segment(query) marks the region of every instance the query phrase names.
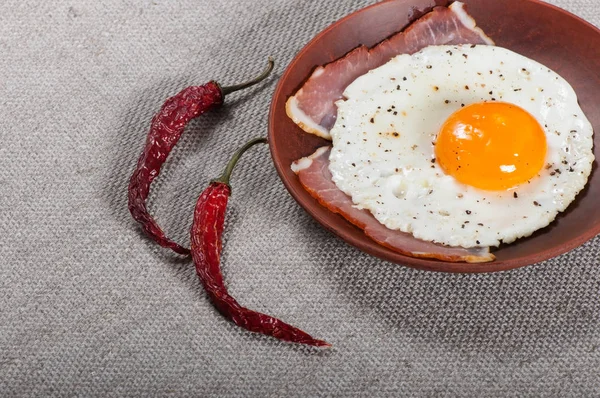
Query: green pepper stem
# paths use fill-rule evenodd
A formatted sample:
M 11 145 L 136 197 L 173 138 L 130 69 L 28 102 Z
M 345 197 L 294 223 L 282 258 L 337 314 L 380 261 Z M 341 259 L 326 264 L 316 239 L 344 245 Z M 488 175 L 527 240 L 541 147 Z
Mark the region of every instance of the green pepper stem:
M 212 181 L 213 182 L 221 183 L 229 185 L 229 182 L 234 168 L 240 158 L 248 149 L 257 144 L 262 143 L 267 143 L 267 138 L 261 137 L 259 138 L 255 138 L 249 141 L 236 151 L 227 165 L 224 171 L 220 177 Z
M 258 76 L 251 80 L 243 83 L 231 86 L 221 87 L 221 89 L 223 96 L 227 95 L 231 93 L 254 85 L 262 81 L 269 76 L 274 67 L 274 60 L 271 56 L 268 59 L 268 65 L 266 69 Z

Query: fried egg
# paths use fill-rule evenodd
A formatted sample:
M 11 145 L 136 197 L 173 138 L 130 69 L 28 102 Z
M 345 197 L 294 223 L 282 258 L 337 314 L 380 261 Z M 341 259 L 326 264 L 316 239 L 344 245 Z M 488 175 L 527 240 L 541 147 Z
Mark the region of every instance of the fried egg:
M 331 132 L 333 143 L 329 167 L 337 187 L 351 197 L 356 207 L 369 210 L 378 221 L 390 229 L 411 233 L 419 239 L 465 248 L 495 246 L 528 236 L 552 222 L 559 212 L 564 211 L 586 184 L 594 160 L 592 126 L 580 108 L 573 88 L 558 74 L 537 62 L 501 47 L 464 45 L 460 46 L 432 46 L 412 55 L 401 55 L 354 81 L 344 92 L 344 99 L 337 102 L 338 118 Z

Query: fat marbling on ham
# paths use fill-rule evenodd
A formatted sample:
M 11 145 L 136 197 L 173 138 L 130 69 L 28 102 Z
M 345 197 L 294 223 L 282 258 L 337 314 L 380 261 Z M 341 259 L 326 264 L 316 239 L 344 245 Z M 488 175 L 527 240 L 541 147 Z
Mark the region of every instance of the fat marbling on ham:
M 303 130 L 329 140 L 331 139 L 329 131 L 335 123 L 337 112 L 335 102 L 343 98 L 343 92 L 354 80 L 368 72 L 388 62 L 395 56 L 402 54 L 412 54 L 430 45 L 477 44 L 495 44 L 481 29 L 476 27 L 474 19 L 466 12 L 462 3 L 455 2 L 448 7 L 436 7 L 430 12 L 410 25 L 407 29 L 392 36 L 370 49 L 365 46 L 360 46 L 334 62 L 318 67 L 300 89 L 286 102 L 286 114 Z
M 324 206 L 333 212 L 341 215 L 350 222 L 364 231 L 367 236 L 381 245 L 401 254 L 423 258 L 430 258 L 447 261 L 477 263 L 493 261 L 496 257 L 489 252 L 489 248 L 467 248 L 449 247 L 417 239 L 410 234 L 395 230 L 390 230 L 374 218 L 369 211 L 356 208 L 353 203 L 351 198 L 337 188 L 332 180 L 332 176 L 329 170 L 329 156 L 331 147 L 322 147 L 310 156 L 295 161 L 292 166 L 292 170 L 297 174 L 301 183 L 306 190 Z
M 430 45 L 459 44 L 495 44 L 476 24 L 472 17 L 467 14 L 462 3 L 455 2 L 448 7 L 435 7 L 432 11 L 413 23 L 404 31 L 393 36 L 370 49 L 364 46 L 359 47 L 341 58 L 327 65 L 318 67 L 298 92 L 286 102 L 286 111 L 289 117 L 306 132 L 314 134 L 326 139 L 330 139 L 329 130 L 335 123 L 337 111 L 335 101 L 342 99 L 345 88 L 356 79 L 369 71 L 386 63 L 395 56 L 401 54 L 412 54 Z M 381 245 L 401 254 L 414 257 L 438 259 L 445 261 L 477 263 L 492 261 L 496 258 L 491 254 L 488 247 L 470 248 L 450 247 L 414 238 L 411 234 L 389 229 L 379 222 L 369 211 L 356 208 L 351 198 L 339 189 L 332 180 L 332 176 L 329 170 L 329 157 L 332 147 L 322 147 L 310 156 L 295 161 L 292 166 L 293 171 L 297 174 L 302 185 L 319 203 L 331 211 L 340 215 L 363 231 L 370 238 Z

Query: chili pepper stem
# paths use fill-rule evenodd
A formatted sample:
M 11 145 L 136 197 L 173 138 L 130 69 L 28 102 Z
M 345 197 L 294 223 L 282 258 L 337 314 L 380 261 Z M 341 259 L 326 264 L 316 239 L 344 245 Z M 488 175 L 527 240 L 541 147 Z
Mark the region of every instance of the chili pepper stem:
M 254 85 L 262 81 L 269 76 L 274 67 L 274 60 L 271 56 L 268 59 L 268 65 L 266 69 L 258 76 L 251 80 L 240 84 L 229 86 L 221 87 L 221 90 L 224 96 L 231 93 Z
M 227 165 L 224 171 L 221 176 L 217 179 L 213 180 L 212 182 L 222 183 L 228 185 L 234 168 L 238 161 L 245 152 L 250 148 L 255 145 L 261 143 L 267 143 L 267 139 L 263 137 L 255 138 L 249 141 L 236 151 Z

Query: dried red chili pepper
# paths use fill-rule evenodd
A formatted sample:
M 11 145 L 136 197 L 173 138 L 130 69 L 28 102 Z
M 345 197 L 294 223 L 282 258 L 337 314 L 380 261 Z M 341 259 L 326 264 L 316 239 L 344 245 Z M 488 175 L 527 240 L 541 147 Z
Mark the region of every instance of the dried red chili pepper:
M 205 289 L 218 311 L 239 326 L 250 331 L 275 337 L 281 340 L 315 346 L 326 347 L 331 346 L 327 342 L 315 339 L 301 330 L 273 317 L 242 307 L 228 292 L 225 286 L 220 268 L 220 257 L 222 249 L 222 235 L 227 204 L 231 191 L 229 182 L 234 166 L 245 151 L 255 144 L 268 142 L 263 138 L 258 138 L 249 142 L 237 151 L 234 155 L 220 178 L 212 181 L 208 188 L 202 193 L 197 202 L 194 213 L 194 219 L 191 231 L 191 251 L 197 273 Z
M 178 253 L 186 255 L 190 253 L 189 249 L 183 247 L 166 237 L 157 223 L 147 210 L 146 203 L 151 183 L 159 174 L 162 166 L 171 151 L 178 141 L 188 122 L 212 108 L 223 104 L 224 97 L 228 94 L 254 85 L 265 79 L 273 69 L 274 63 L 273 59 L 269 57 L 269 64 L 266 70 L 257 77 L 245 83 L 227 87 L 222 87 L 214 81 L 201 86 L 188 87 L 166 101 L 159 112 L 153 118 L 144 149 L 137 163 L 136 169 L 131 177 L 128 189 L 128 207 L 134 219 L 141 224 L 143 229 L 149 237 L 163 247 L 169 248 Z

